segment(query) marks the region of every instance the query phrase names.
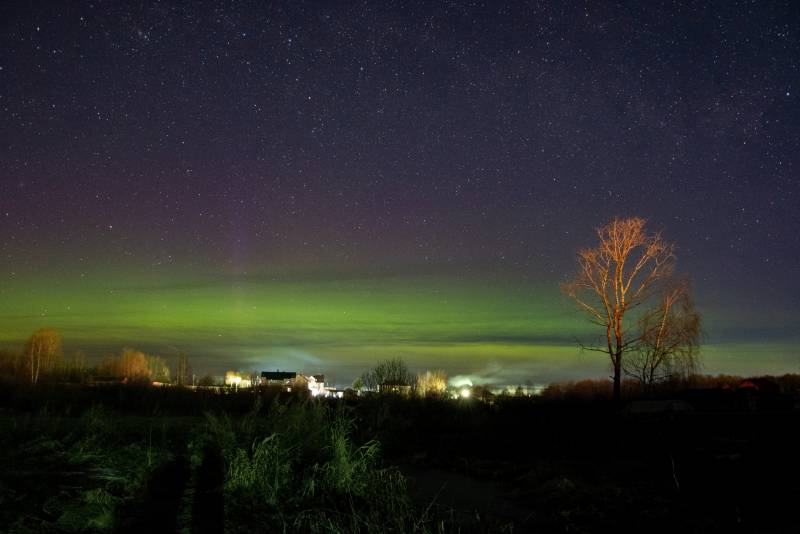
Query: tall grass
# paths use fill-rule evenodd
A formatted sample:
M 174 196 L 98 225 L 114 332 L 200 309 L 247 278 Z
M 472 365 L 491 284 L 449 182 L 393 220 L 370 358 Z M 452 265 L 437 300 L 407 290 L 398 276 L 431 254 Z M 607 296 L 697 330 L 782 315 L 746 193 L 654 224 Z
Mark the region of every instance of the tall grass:
M 101 405 L 89 407 L 80 417 L 69 416 L 43 409 L 35 413 L 25 413 L 4 419 L 3 424 L 10 431 L 0 436 L 0 523 L 2 532 L 64 532 L 111 531 L 115 529 L 120 507 L 139 498 L 153 470 L 172 456 L 161 432 L 153 432 L 152 423 L 123 425 L 114 415 Z
M 403 476 L 395 469 L 381 466 L 379 443 L 373 439 L 360 444 L 353 441 L 353 419 L 342 406 L 336 408 L 313 400 L 281 402 L 276 400 L 267 408 L 257 401 L 251 411 L 237 421 L 224 414 L 206 414 L 207 439 L 223 457 L 225 469 L 226 530 L 231 532 L 267 530 L 281 532 L 429 532 L 429 522 L 424 514 L 417 513 L 410 501 Z

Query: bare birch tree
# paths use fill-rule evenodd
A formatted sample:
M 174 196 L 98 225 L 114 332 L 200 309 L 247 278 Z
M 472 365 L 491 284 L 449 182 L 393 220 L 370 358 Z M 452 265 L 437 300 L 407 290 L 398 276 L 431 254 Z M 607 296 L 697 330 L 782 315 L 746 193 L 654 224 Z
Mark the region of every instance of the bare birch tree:
M 601 345 L 587 348 L 608 354 L 613 371 L 613 397 L 617 402 L 620 398 L 624 354 L 637 337 L 626 320 L 627 313 L 650 297 L 656 284 L 672 275 L 674 268 L 674 245 L 665 241 L 660 232 L 648 233 L 645 228 L 646 220 L 637 217 L 617 218 L 596 230 L 597 246 L 578 251 L 578 273 L 573 279 L 562 285 L 563 291 L 577 303 L 589 316 L 592 321 L 603 329 L 604 339 Z
M 46 373 L 52 372 L 60 365 L 62 346 L 62 342 L 60 334 L 56 330 L 49 328 L 42 328 L 33 333 L 27 341 L 24 351 L 24 356 L 29 377 L 32 385 L 38 383 L 42 370 Z
M 177 385 L 182 386 L 191 385 L 189 364 L 187 355 L 179 351 L 177 359 L 176 372 L 176 379 Z
M 664 287 L 656 304 L 642 315 L 639 322 L 638 339 L 624 363 L 625 374 L 638 380 L 646 392 L 656 383 L 678 378 L 685 378 L 697 371 L 700 365 L 699 345 L 701 330 L 701 319 L 690 298 L 690 286 L 688 280 L 679 280 Z

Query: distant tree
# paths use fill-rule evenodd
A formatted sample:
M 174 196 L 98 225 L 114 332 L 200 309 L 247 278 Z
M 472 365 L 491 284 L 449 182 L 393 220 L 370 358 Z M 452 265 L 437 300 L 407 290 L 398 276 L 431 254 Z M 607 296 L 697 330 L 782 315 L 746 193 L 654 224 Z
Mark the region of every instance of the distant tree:
M 119 357 L 111 356 L 107 358 L 99 365 L 97 370 L 99 375 L 104 375 L 127 379 L 128 382 L 145 382 L 151 379 L 146 355 L 142 352 L 129 347 L 125 347 Z
M 614 218 L 610 223 L 596 229 L 597 242 L 596 247 L 580 250 L 578 254 L 579 271 L 573 279 L 562 285 L 563 291 L 577 303 L 589 316 L 592 321 L 603 329 L 604 340 L 601 345 L 586 348 L 604 353 L 609 357 L 613 372 L 613 399 L 619 401 L 621 394 L 621 383 L 624 356 L 628 348 L 637 341 L 637 333 L 631 332 L 630 321 L 625 319 L 628 311 L 646 301 L 652 294 L 657 283 L 672 276 L 674 268 L 674 245 L 666 241 L 659 232 L 653 233 L 646 232 L 644 219 L 634 218 Z
M 365 389 L 372 391 L 378 391 L 381 385 L 386 384 L 390 384 L 396 386 L 410 386 L 413 381 L 413 377 L 401 358 L 396 358 L 379 362 L 372 368 L 360 376 L 361 380 Z
M 49 328 L 42 328 L 32 334 L 25 345 L 24 356 L 31 384 L 37 384 L 43 371 L 46 374 L 51 373 L 60 367 L 62 350 L 62 340 L 60 335 L 56 330 Z
M 129 347 L 125 347 L 122 352 L 121 359 L 122 376 L 128 379 L 129 382 L 146 382 L 151 380 L 147 359 L 146 355 L 142 352 Z
M 83 381 L 86 376 L 88 367 L 86 354 L 82 351 L 78 350 L 73 352 L 65 363 L 65 373 L 70 381 L 79 381 L 77 382 Z
M 625 373 L 639 381 L 644 391 L 649 391 L 656 383 L 689 377 L 699 369 L 700 363 L 699 345 L 701 332 L 701 316 L 694 308 L 690 295 L 690 286 L 688 280 L 680 280 L 664 287 L 657 302 L 641 316 L 639 323 L 639 332 L 637 341 L 632 347 L 624 363 Z
M 416 386 L 416 394 L 422 397 L 441 396 L 445 394 L 447 390 L 447 376 L 444 370 L 436 370 L 432 372 L 428 371 L 417 375 Z
M 548 400 L 594 401 L 607 399 L 611 398 L 612 390 L 607 380 L 596 380 L 587 379 L 575 382 L 550 383 L 541 391 L 541 398 Z
M 106 356 L 96 367 L 95 371 L 98 376 L 107 377 L 122 377 L 123 373 L 120 358 L 117 356 Z
M 191 384 L 191 372 L 188 361 L 188 356 L 182 352 L 178 354 L 175 377 L 177 385 L 184 386 Z
M 158 382 L 170 382 L 170 368 L 166 361 L 161 357 L 153 355 L 146 355 L 145 357 L 148 374 L 151 380 Z
M 489 387 L 484 385 L 474 385 L 471 390 L 471 397 L 487 402 L 491 401 L 495 396 Z
M 358 393 L 365 389 L 365 386 L 362 377 L 357 377 L 353 382 L 351 387 L 354 391 Z
M 23 359 L 21 354 L 15 352 L 3 350 L 4 351 L 0 351 L 0 377 L 7 379 L 18 379 L 23 369 Z
M 217 383 L 212 375 L 206 375 L 201 378 L 200 379 L 198 384 L 201 386 L 213 386 Z

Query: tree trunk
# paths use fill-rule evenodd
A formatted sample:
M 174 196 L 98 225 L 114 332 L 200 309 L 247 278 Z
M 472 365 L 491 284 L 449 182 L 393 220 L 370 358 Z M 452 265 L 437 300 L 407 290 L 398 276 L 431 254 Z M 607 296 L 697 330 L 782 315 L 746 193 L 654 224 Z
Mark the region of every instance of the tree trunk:
M 621 399 L 621 369 L 620 360 L 618 357 L 614 363 L 613 390 L 613 401 L 618 404 Z

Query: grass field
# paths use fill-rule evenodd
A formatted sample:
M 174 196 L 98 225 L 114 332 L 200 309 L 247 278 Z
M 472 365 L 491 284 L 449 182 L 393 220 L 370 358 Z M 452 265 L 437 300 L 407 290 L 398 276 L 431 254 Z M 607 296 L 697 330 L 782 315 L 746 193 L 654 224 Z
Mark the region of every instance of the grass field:
M 632 417 L 607 402 L 548 403 L 526 398 L 500 399 L 493 403 L 374 396 L 346 402 L 246 393 L 226 395 L 157 388 L 9 388 L 0 393 L 0 523 L 7 532 L 670 532 L 791 532 L 794 523 L 792 512 L 800 494 L 798 450 L 800 414 L 794 409 L 763 411 L 695 411 L 684 414 Z

